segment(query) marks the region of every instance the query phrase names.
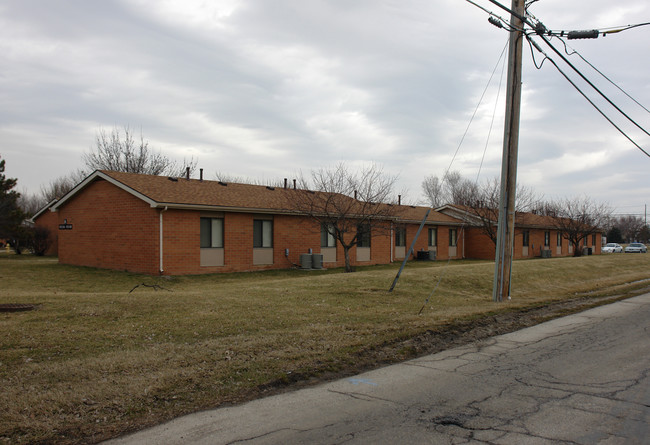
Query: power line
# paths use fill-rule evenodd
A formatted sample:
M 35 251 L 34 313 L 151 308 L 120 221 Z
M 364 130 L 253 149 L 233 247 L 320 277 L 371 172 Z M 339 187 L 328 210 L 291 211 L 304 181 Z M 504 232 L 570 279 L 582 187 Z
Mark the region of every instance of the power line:
M 599 74 L 630 99 L 633 101 L 647 112 L 650 113 L 650 110 L 640 103 L 617 84 L 597 68 L 581 55 L 578 51 L 571 47 L 571 52 L 568 51 L 566 42 L 561 40 L 565 47 L 565 53 L 570 56 L 576 55 Z
M 547 39 L 543 33 L 538 32 L 537 35 L 570 67 L 590 86 L 613 107 L 633 124 L 643 132 L 650 137 L 650 133 L 646 130 L 621 109 L 599 89 L 579 70 Z
M 556 36 L 554 32 L 547 29 L 542 22 L 536 19 L 534 24 L 527 16 L 516 13 L 496 0 L 488 0 L 488 1 L 522 21 L 526 25 L 530 26 L 532 30 L 530 33 L 535 33 L 568 65 L 590 86 L 613 107 L 629 121 L 647 135 L 650 136 L 650 133 L 627 114 L 599 89 L 585 76 L 565 57 L 561 53 L 544 35 Z M 543 64 L 544 60 L 548 59 L 556 68 L 589 103 L 595 108 L 622 134 L 634 145 L 645 154 L 650 157 L 648 153 L 611 120 L 559 67 L 530 37 L 529 33 L 525 33 L 529 43 L 535 46 L 537 50 L 544 54 L 545 58 L 538 68 L 531 47 L 531 54 L 533 54 L 533 61 L 538 70 Z M 586 38 L 590 35 L 597 37 L 601 31 L 596 30 L 589 31 L 572 31 L 574 38 Z M 604 33 L 609 33 L 620 32 L 629 29 L 650 24 L 650 22 L 635 25 L 631 25 L 621 28 L 615 28 L 609 31 L 602 31 Z M 485 11 L 488 10 L 468 0 L 467 1 Z M 537 0 L 532 0 L 525 5 L 527 7 L 533 4 Z M 561 34 L 568 36 L 568 32 L 562 30 Z
M 546 30 L 545 33 L 549 36 L 553 36 L 566 37 L 571 40 L 576 39 L 595 39 L 602 35 L 604 37 L 610 34 L 618 33 L 639 27 L 650 25 L 650 22 L 631 25 L 614 27 L 604 28 L 597 28 L 593 29 L 576 31 L 574 30 L 569 31 L 567 30 Z
M 489 16 L 488 21 L 495 26 L 499 28 L 503 28 L 512 31 L 516 30 L 507 20 L 502 17 L 495 14 L 491 11 L 471 0 L 464 0 L 487 13 Z M 520 32 L 524 30 L 519 29 Z
M 639 145 L 619 127 L 585 94 L 570 78 L 557 64 L 554 60 L 547 55 L 535 41 L 530 38 L 530 36 L 526 36 L 527 38 L 537 50 L 543 54 L 547 60 L 549 60 L 555 67 L 576 90 L 615 128 L 634 145 L 642 152 L 647 156 L 650 157 L 650 153 L 647 152 Z

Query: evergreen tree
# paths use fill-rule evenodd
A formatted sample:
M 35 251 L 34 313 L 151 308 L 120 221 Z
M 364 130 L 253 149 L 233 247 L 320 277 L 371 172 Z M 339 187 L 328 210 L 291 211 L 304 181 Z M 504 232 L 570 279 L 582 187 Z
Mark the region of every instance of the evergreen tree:
M 613 226 L 607 233 L 607 242 L 616 243 L 622 243 L 624 242 L 621 230 L 617 226 Z
M 5 160 L 0 158 L 0 238 L 14 240 L 21 235 L 21 224 L 24 218 L 24 215 L 18 204 L 18 199 L 20 194 L 13 189 L 16 185 L 18 179 L 6 178 L 4 173 L 5 169 Z

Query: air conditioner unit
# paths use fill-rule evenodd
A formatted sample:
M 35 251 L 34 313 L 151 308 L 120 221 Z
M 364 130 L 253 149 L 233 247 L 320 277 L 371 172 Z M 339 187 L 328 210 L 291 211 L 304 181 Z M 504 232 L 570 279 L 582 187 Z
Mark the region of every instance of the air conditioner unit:
M 311 269 L 312 267 L 312 254 L 301 254 L 300 257 L 300 264 L 302 269 Z

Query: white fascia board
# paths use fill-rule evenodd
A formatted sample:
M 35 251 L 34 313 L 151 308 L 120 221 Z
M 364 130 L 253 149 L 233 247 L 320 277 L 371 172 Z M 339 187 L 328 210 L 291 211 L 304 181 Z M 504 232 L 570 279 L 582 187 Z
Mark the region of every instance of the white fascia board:
M 54 213 L 69 200 L 95 180 L 95 179 L 100 178 L 105 180 L 119 188 L 144 201 L 152 207 L 156 207 L 157 203 L 153 200 L 109 176 L 100 171 L 96 170 L 81 182 L 78 184 L 50 208 Z
M 437 211 L 451 217 L 458 219 L 464 223 L 475 224 L 481 225 L 482 221 L 479 217 L 475 215 L 470 212 L 463 210 L 453 206 L 446 205 L 436 210 Z
M 251 213 L 268 214 L 281 214 L 300 215 L 300 213 L 294 211 L 277 209 L 252 208 L 212 205 L 190 204 L 167 202 L 160 202 L 152 201 L 151 208 L 164 208 L 182 210 L 212 211 L 227 212 Z
M 33 224 L 37 218 L 47 211 L 52 210 L 51 208 L 57 201 L 57 199 L 53 199 L 53 200 L 49 202 L 30 218 L 27 220 Z

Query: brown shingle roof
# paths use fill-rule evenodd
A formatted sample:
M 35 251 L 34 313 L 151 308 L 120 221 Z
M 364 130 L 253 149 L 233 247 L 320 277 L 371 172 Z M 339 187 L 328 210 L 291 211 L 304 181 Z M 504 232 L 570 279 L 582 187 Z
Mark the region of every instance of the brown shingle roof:
M 404 206 L 399 206 L 398 215 L 399 219 L 404 222 L 420 223 L 424 217 L 428 208 L 429 207 L 415 206 Z M 461 224 L 461 221 L 448 215 L 436 211 L 432 209 L 427 218 L 427 223 L 459 224 Z
M 109 171 L 102 171 L 102 173 L 117 181 L 128 188 L 145 196 L 156 203 L 184 206 L 196 206 L 286 211 L 290 201 L 288 195 L 294 190 L 277 187 L 270 187 L 264 186 L 194 179 L 176 178 L 171 179 L 166 177 Z
M 178 178 L 101 170 L 93 173 L 61 200 L 56 206 L 61 205 L 68 199 L 94 180 L 107 180 L 147 201 L 153 206 L 160 207 L 165 206 L 220 210 L 238 210 L 255 212 L 294 213 L 291 209 L 293 200 L 291 194 L 297 192 L 291 188 L 274 187 L 236 183 L 225 183 L 218 181 Z M 427 211 L 427 207 L 402 205 L 395 207 L 395 212 L 387 212 L 383 214 L 394 214 L 401 222 L 420 223 Z M 427 219 L 427 223 L 450 224 L 460 224 L 459 220 L 432 209 Z M 341 199 L 353 200 L 353 198 L 341 195 Z
M 524 212 L 517 212 L 515 216 L 515 225 L 519 227 L 546 228 L 554 228 L 557 226 L 556 217 L 534 214 L 536 213 Z M 451 204 L 447 207 L 452 207 L 464 212 L 471 214 L 478 215 L 484 218 L 493 218 L 495 224 L 497 223 L 496 219 L 498 219 L 498 212 L 492 209 L 474 208 L 462 205 Z

